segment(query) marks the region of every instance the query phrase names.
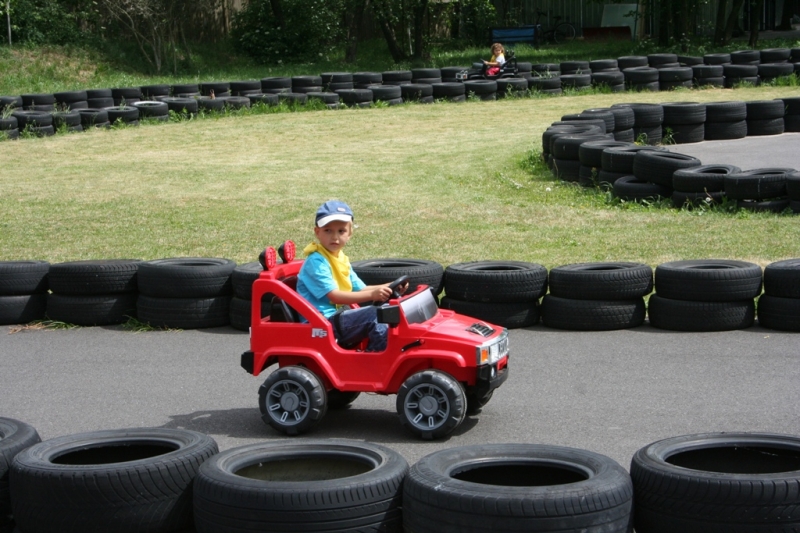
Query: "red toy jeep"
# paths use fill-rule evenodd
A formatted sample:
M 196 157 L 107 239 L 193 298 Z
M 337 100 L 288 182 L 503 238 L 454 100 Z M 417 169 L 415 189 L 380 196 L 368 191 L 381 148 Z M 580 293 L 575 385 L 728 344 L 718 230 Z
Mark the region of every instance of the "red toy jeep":
M 363 346 L 343 347 L 336 343 L 331 323 L 294 289 L 303 260 L 294 260 L 294 245 L 289 241 L 281 247 L 282 263 L 278 263 L 275 250 L 269 247 L 261 256 L 264 269 L 252 287 L 250 350 L 241 355 L 241 366 L 256 377 L 266 368 L 276 363 L 280 366 L 269 375 L 259 390 L 259 404 L 263 420 L 272 427 L 289 435 L 295 435 L 310 429 L 320 421 L 328 409 L 347 406 L 362 392 L 397 394 L 396 407 L 402 423 L 424 440 L 442 437 L 460 425 L 466 414 L 478 413 L 508 376 L 508 334 L 506 329 L 446 310 L 440 310 L 432 293 L 424 284 L 402 297 L 395 292 L 390 301 L 378 310 L 379 321 L 389 325 L 387 349 L 383 352 L 363 352 Z M 407 281 L 405 276 L 392 283 L 393 289 Z

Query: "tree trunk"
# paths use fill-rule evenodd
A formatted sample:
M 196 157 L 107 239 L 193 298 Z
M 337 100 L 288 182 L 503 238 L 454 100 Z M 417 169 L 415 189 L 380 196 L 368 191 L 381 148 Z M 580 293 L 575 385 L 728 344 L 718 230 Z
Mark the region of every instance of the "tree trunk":
M 786 30 L 784 31 L 792 30 L 791 21 L 794 13 L 792 8 L 795 3 L 791 0 L 784 0 L 782 12 L 780 25 L 775 29 L 780 30 Z
M 282 0 L 270 0 L 270 4 L 273 16 L 275 20 L 275 27 L 285 28 L 285 19 L 282 6 Z
M 750 32 L 749 45 L 751 48 L 756 49 L 759 36 L 759 31 L 762 18 L 762 13 L 764 4 L 764 0 L 756 0 L 751 3 Z
M 369 3 L 369 0 L 355 0 L 355 4 L 346 8 L 345 16 L 346 30 L 346 38 L 345 61 L 348 63 L 355 63 L 357 59 L 358 45 L 359 37 L 358 32 L 363 20 L 364 13 Z
M 414 34 L 413 57 L 416 59 L 423 59 L 425 56 L 425 49 L 424 42 L 425 30 L 424 25 L 425 19 L 425 15 L 428 9 L 428 0 L 418 0 L 418 1 L 413 10 L 414 28 L 413 30 Z
M 727 7 L 728 3 L 727 0 L 719 0 L 716 18 L 715 31 L 713 41 L 715 45 L 720 46 L 727 44 L 725 40 L 725 24 Z
M 733 36 L 734 31 L 737 29 L 739 16 L 745 0 L 733 0 L 731 12 L 729 13 L 725 30 L 724 39 L 725 37 L 725 43 L 729 43 Z
M 408 58 L 407 56 L 403 51 L 398 42 L 396 34 L 387 16 L 377 5 L 373 4 L 373 10 L 376 20 L 380 27 L 386 41 L 390 54 L 395 62 L 398 63 Z
M 672 15 L 673 8 L 672 4 L 672 0 L 664 0 L 660 2 L 659 11 L 659 26 L 658 43 L 662 46 L 668 46 L 670 43 L 670 39 L 673 35 L 674 28 L 673 24 Z

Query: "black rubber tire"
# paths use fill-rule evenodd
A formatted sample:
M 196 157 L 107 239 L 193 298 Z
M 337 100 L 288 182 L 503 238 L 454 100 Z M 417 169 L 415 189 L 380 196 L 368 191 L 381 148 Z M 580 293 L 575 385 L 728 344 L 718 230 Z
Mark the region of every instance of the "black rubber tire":
M 637 202 L 658 200 L 660 198 L 670 198 L 672 194 L 672 189 L 664 186 L 640 180 L 634 176 L 624 176 L 615 181 L 612 188 L 615 196 L 621 200 Z
M 56 100 L 54 94 L 46 93 L 40 93 L 36 94 L 24 94 L 20 95 L 23 105 L 23 107 L 27 107 L 35 105 L 51 105 L 56 104 Z
M 691 67 L 679 66 L 681 67 L 670 67 L 659 69 L 659 82 L 676 82 L 691 81 L 693 77 L 694 73 Z M 668 103 L 663 105 L 669 105 Z
M 320 74 L 320 77 L 323 85 L 330 83 L 339 83 L 354 82 L 354 74 L 349 72 L 325 72 Z
M 77 110 L 72 110 L 70 111 L 59 111 L 53 113 L 53 126 L 57 129 L 62 126 L 70 127 L 79 126 L 81 125 L 81 116 Z
M 724 78 L 724 70 L 721 64 L 716 65 L 700 64 L 692 66 L 693 75 L 695 80 L 709 78 Z
M 277 106 L 280 100 L 278 94 L 252 94 L 247 96 L 251 103 L 251 107 L 256 104 L 261 104 L 269 106 Z M 336 101 L 338 104 L 338 95 L 334 95 L 336 96 Z M 308 97 L 311 98 L 311 94 L 307 94 Z M 326 92 L 321 94 L 327 94 Z
M 17 118 L 13 116 L 3 117 L 0 114 L 0 132 L 4 132 L 6 133 L 12 130 L 18 130 L 18 122 Z M 0 105 L 0 111 L 2 108 Z
M 232 328 L 242 331 L 249 331 L 251 324 L 251 300 L 239 298 L 235 296 L 231 298 L 229 306 L 229 323 Z
M 291 89 L 292 85 L 290 77 L 268 77 L 260 80 L 262 91 L 266 92 L 272 90 Z
M 140 118 L 168 116 L 169 112 L 169 107 L 167 103 L 158 101 L 143 100 L 132 105 L 138 109 Z
M 746 101 L 747 119 L 763 120 L 779 118 L 783 118 L 785 113 L 784 105 L 782 100 L 759 100 L 755 101 Z
M 97 326 L 119 324 L 125 323 L 131 318 L 135 318 L 137 314 L 137 294 L 129 291 L 128 293 L 84 296 L 69 296 L 52 293 L 47 296 L 47 317 L 55 321 L 84 326 Z
M 401 86 L 393 86 L 400 89 L 401 95 L 402 98 L 407 101 L 414 100 L 419 100 L 422 98 L 433 96 L 433 89 L 431 85 L 422 83 L 412 83 Z
M 550 90 L 561 90 L 562 86 L 560 76 L 553 76 L 547 77 L 532 78 L 528 80 L 528 86 L 530 90 L 532 90 L 544 92 Z
M 443 290 L 443 279 L 444 269 L 441 264 L 434 261 L 418 259 L 394 258 L 379 258 L 358 261 L 354 261 L 351 266 L 356 274 L 368 285 L 375 285 L 389 283 L 400 277 L 405 275 L 409 276 L 409 286 L 408 293 L 413 292 L 420 284 L 428 285 L 436 296 Z
M 46 315 L 47 301 L 49 295 L 40 293 L 38 294 L 30 294 L 6 296 L 0 296 L 0 325 L 23 324 L 44 319 Z
M 23 130 L 27 127 L 41 127 L 52 126 L 53 122 L 53 117 L 51 113 L 38 111 L 20 110 L 16 110 L 11 113 L 17 120 L 19 130 Z
M 191 98 L 187 98 L 170 97 L 161 101 L 167 104 L 169 111 L 173 111 L 177 113 L 190 114 L 196 114 L 199 108 L 197 99 Z
M 625 142 L 633 144 L 635 141 L 635 134 L 633 128 L 624 130 L 620 130 L 613 132 L 614 140 L 622 142 Z
M 741 120 L 737 122 L 706 122 L 704 130 L 704 140 L 727 140 L 740 139 L 747 136 L 748 129 L 746 120 Z
M 731 59 L 732 64 L 742 65 L 757 64 L 760 62 L 760 51 L 756 50 L 741 50 L 735 51 L 730 53 Z
M 24 295 L 45 293 L 48 288 L 48 275 L 50 267 L 50 263 L 43 261 L 0 261 L 0 296 Z
M 342 103 L 352 106 L 364 103 L 369 103 L 373 101 L 373 94 L 371 90 L 365 89 L 343 89 L 335 91 L 339 96 Z
M 192 482 L 203 462 L 218 452 L 217 444 L 211 437 L 194 431 L 158 428 L 137 428 L 101 431 L 58 437 L 35 445 L 19 453 L 14 460 L 11 472 L 11 490 L 14 519 L 22 531 L 57 531 L 67 533 L 84 533 L 88 531 L 113 531 L 121 533 L 168 532 L 191 528 L 193 524 L 192 495 Z
M 649 65 L 648 60 L 646 56 L 623 56 L 617 58 L 618 66 L 621 70 L 628 68 L 642 67 L 646 67 Z
M 538 302 L 505 303 L 492 303 L 465 301 L 443 296 L 440 303 L 440 308 L 451 310 L 460 314 L 510 329 L 514 329 L 532 326 L 539 322 L 540 314 L 540 308 Z
M 606 121 L 603 117 L 589 114 L 579 113 L 581 114 L 569 114 L 561 116 L 561 121 L 552 124 L 552 126 L 570 124 L 590 124 L 599 126 L 601 130 L 601 133 L 607 133 L 613 130 L 613 117 L 610 123 Z M 608 129 L 610 125 L 612 129 Z
M 401 533 L 402 482 L 408 470 L 408 464 L 398 453 L 377 444 L 346 440 L 303 440 L 290 442 L 282 441 L 252 444 L 227 450 L 211 458 L 201 466 L 194 487 L 194 504 L 197 533 L 247 533 L 256 531 L 331 532 L 376 532 Z
M 170 95 L 170 86 L 166 84 L 156 84 L 152 85 L 140 86 L 140 88 L 143 98 L 150 99 L 154 99 L 157 97 L 164 97 Z
M 596 262 L 571 264 L 555 267 L 549 271 L 549 283 L 550 295 L 561 298 L 592 300 L 631 300 L 648 295 L 653 289 L 653 271 L 651 267 L 640 263 L 624 262 Z
M 93 260 L 58 263 L 51 264 L 49 271 L 49 287 L 54 293 L 62 295 L 79 295 L 84 296 L 113 294 L 137 291 L 137 275 L 138 267 L 141 261 L 130 259 L 112 259 L 110 260 Z
M 520 261 L 474 261 L 449 265 L 445 270 L 444 279 L 444 288 L 448 297 L 464 301 L 491 303 L 519 303 L 537 301 L 547 290 L 547 269 L 540 264 Z
M 484 444 L 444 449 L 425 456 L 412 466 L 404 482 L 403 509 L 405 531 L 420 533 L 458 532 L 463 533 L 485 533 L 491 531 L 524 531 L 574 533 L 626 533 L 632 530 L 633 488 L 630 478 L 620 465 L 608 457 L 588 451 L 556 446 L 529 444 Z
M 761 77 L 762 81 L 769 81 L 784 76 L 789 76 L 793 74 L 794 70 L 794 65 L 790 63 L 762 63 L 758 67 L 758 75 Z
M 386 71 L 382 72 L 382 79 L 383 83 L 392 82 L 394 83 L 399 82 L 410 82 L 412 79 L 412 72 L 409 70 L 397 70 L 393 71 Z
M 771 263 L 765 267 L 763 275 L 764 293 L 773 297 L 788 298 L 796 298 L 800 299 L 800 259 L 788 259 Z
M 246 108 L 244 109 L 250 108 L 251 102 L 249 98 L 245 96 L 229 96 L 223 98 L 223 102 L 226 109 L 232 110 L 241 109 Z
M 616 128 L 615 114 L 611 112 L 610 108 L 590 108 L 582 111 L 580 115 L 602 120 L 605 122 L 606 132 L 613 132 Z
M 759 325 L 766 328 L 784 331 L 800 332 L 800 298 L 788 298 L 772 296 L 763 293 L 758 300 L 758 321 Z
M 702 142 L 705 138 L 705 123 L 693 124 L 689 124 L 669 125 L 665 123 L 663 126 L 664 131 L 663 136 L 665 136 L 669 133 L 674 144 L 681 144 Z
M 635 115 L 632 108 L 625 106 L 613 106 L 607 109 L 614 115 L 615 123 L 614 131 L 616 132 L 631 129 L 635 126 Z
M 662 125 L 691 124 L 697 124 L 705 122 L 706 118 L 706 109 L 705 104 L 693 102 L 672 102 L 661 104 L 664 112 Z
M 204 82 L 200 84 L 200 91 L 203 96 L 210 96 L 213 90 L 215 97 L 229 96 L 230 92 L 230 86 L 229 82 Z
M 138 120 L 139 116 L 139 112 L 138 108 L 131 106 L 115 106 L 106 108 L 109 121 L 113 124 L 119 120 L 125 123 L 131 123 Z
M 778 198 L 780 199 L 758 200 L 737 200 L 737 207 L 740 209 L 745 209 L 751 211 L 758 212 L 781 213 L 790 207 L 791 201 L 787 198 Z
M 589 60 L 589 69 L 594 73 L 604 71 L 612 70 L 616 71 L 620 69 L 619 68 L 618 61 L 615 59 L 600 59 L 596 60 Z
M 642 533 L 673 533 L 678 531 L 688 533 L 770 533 L 796 531 L 800 525 L 800 518 L 795 511 L 800 503 L 800 496 L 797 489 L 800 451 L 800 437 L 762 433 L 728 433 L 700 434 L 672 437 L 647 445 L 636 452 L 632 458 L 630 471 L 634 489 L 636 531 Z
M 464 83 L 465 90 L 467 95 L 473 94 L 479 96 L 493 94 L 497 93 L 497 82 L 492 80 L 466 80 Z
M 663 186 L 672 189 L 672 176 L 675 171 L 702 165 L 701 161 L 695 157 L 683 154 L 665 151 L 638 151 L 634 157 L 633 174 L 640 180 Z
M 725 197 L 724 192 L 687 192 L 674 190 L 672 194 L 672 200 L 674 207 L 680 209 L 686 207 L 707 207 L 713 205 L 718 205 L 722 203 Z
M 602 156 L 605 149 L 632 146 L 633 143 L 614 140 L 598 140 L 596 141 L 588 141 L 581 144 L 578 151 L 579 160 L 582 165 L 589 167 L 602 168 Z
M 563 74 L 560 76 L 562 88 L 587 88 L 591 86 L 591 74 Z
M 382 73 L 378 72 L 357 72 L 353 73 L 353 77 L 352 81 L 356 84 L 380 84 L 383 80 Z
M 596 300 L 563 298 L 548 294 L 542 299 L 541 316 L 542 323 L 546 326 L 557 329 L 580 331 L 604 331 L 634 328 L 643 324 L 646 314 L 646 306 L 643 298 L 624 300 Z
M 650 296 L 648 311 L 650 325 L 656 328 L 676 331 L 699 332 L 726 331 L 750 328 L 754 323 L 755 311 L 754 299 L 735 301 L 695 301 L 672 299 L 655 294 Z
M 703 259 L 668 262 L 658 265 L 655 270 L 655 289 L 662 298 L 703 302 L 735 302 L 755 298 L 761 293 L 762 281 L 762 271 L 758 265 L 744 261 L 730 260 Z
M 685 66 L 703 65 L 703 57 L 698 56 L 694 56 L 678 55 L 678 61 L 680 65 Z
M 129 103 L 134 100 L 141 100 L 143 97 L 140 87 L 129 87 L 125 88 L 111 88 L 111 96 L 115 101 L 124 99 Z
M 202 109 L 206 111 L 215 112 L 222 112 L 225 107 L 225 98 L 216 95 L 213 99 L 209 96 L 203 96 L 197 97 L 196 101 L 198 105 L 198 110 Z
M 796 201 L 800 201 L 800 171 L 794 171 L 787 174 L 787 181 L 786 183 L 787 195 L 791 200 Z
M 349 391 L 345 392 L 335 389 L 327 390 L 328 408 L 332 410 L 340 410 L 348 407 L 360 396 L 361 392 Z
M 645 84 L 658 82 L 659 76 L 658 70 L 651 67 L 644 66 L 640 67 L 627 68 L 622 71 L 626 82 L 630 84 Z
M 560 62 L 559 66 L 559 70 L 564 74 L 586 73 L 590 73 L 590 65 L 589 61 L 577 60 L 573 61 L 564 61 Z
M 724 77 L 726 78 L 726 87 L 727 85 L 727 80 L 732 79 L 736 80 L 756 78 L 757 80 L 758 69 L 757 65 L 733 64 L 723 66 Z
M 236 266 L 231 273 L 231 279 L 233 295 L 241 299 L 250 300 L 252 296 L 252 285 L 264 269 L 258 261 L 253 262 L 241 264 Z
M 778 135 L 784 133 L 785 127 L 784 118 L 774 118 L 762 120 L 750 119 L 747 120 L 747 136 L 753 136 Z
M 183 298 L 173 298 L 155 297 L 139 294 L 136 305 L 137 318 L 141 321 L 149 324 L 153 327 L 160 328 L 195 329 L 217 327 L 228 325 L 230 318 L 230 296 Z
M 12 512 L 9 485 L 10 469 L 14 459 L 20 452 L 42 441 L 36 430 L 30 425 L 15 419 L 0 417 L 0 529 L 9 528 L 12 522 L 9 517 Z
M 498 98 L 504 98 L 507 96 L 520 96 L 525 94 L 528 89 L 528 81 L 524 78 L 503 78 L 496 80 L 497 86 L 497 94 Z
M 733 88 L 737 87 L 741 85 L 747 85 L 755 87 L 759 85 L 760 78 L 758 76 L 746 77 L 740 77 L 740 78 L 728 76 L 726 75 L 724 79 L 725 88 Z
M 648 60 L 648 64 L 652 67 L 658 68 L 674 63 L 678 63 L 678 58 L 677 54 L 667 53 L 655 53 L 647 55 Z
M 292 436 L 307 432 L 316 426 L 324 416 L 328 409 L 326 390 L 318 376 L 308 369 L 298 366 L 285 366 L 277 369 L 269 375 L 259 389 L 259 406 L 263 421 L 278 431 Z
M 461 384 L 450 375 L 440 371 L 431 369 L 418 372 L 408 377 L 397 391 L 396 407 L 401 423 L 414 435 L 425 440 L 437 439 L 448 435 L 462 423 L 466 415 L 467 401 L 465 392 Z
M 759 58 L 761 63 L 774 63 L 787 62 L 791 56 L 791 49 L 787 48 L 772 48 L 768 49 L 763 49 L 759 51 Z
M 594 141 L 613 140 L 613 135 L 611 135 L 612 139 L 607 138 L 608 134 L 577 134 L 575 135 L 559 135 L 554 138 L 551 148 L 551 153 L 555 159 L 569 160 L 574 161 L 579 161 L 579 151 L 582 144 L 589 141 Z
M 164 298 L 194 298 L 223 296 L 231 294 L 232 288 L 230 277 L 236 265 L 235 261 L 219 258 L 168 258 L 139 263 L 138 272 L 138 287 L 140 294 Z
M 795 170 L 791 168 L 760 168 L 728 174 L 724 179 L 724 190 L 728 198 L 739 200 L 759 200 L 777 198 L 786 196 L 787 174 Z
M 633 166 L 637 152 L 649 150 L 652 151 L 666 151 L 666 148 L 662 147 L 649 146 L 631 145 L 632 146 L 611 148 L 604 150 L 601 156 L 601 165 L 604 170 L 609 172 L 622 173 L 630 175 L 633 173 Z
M 611 172 L 603 170 L 600 170 L 597 174 L 597 181 L 601 184 L 605 183 L 613 186 L 616 181 L 621 178 L 630 175 L 626 173 Z
M 702 165 L 690 168 L 675 171 L 673 175 L 673 186 L 675 191 L 696 193 L 713 192 L 720 192 L 725 190 L 725 180 L 728 175 L 734 174 L 740 172 L 740 168 L 733 165 Z
M 403 97 L 402 96 L 402 86 L 386 85 L 373 85 L 366 88 L 372 91 L 374 100 L 378 101 L 381 100 L 389 100 Z
M 635 119 L 634 126 L 636 128 L 662 126 L 664 115 L 663 105 L 659 104 L 639 103 L 622 103 L 612 105 L 611 107 L 625 106 L 633 110 Z

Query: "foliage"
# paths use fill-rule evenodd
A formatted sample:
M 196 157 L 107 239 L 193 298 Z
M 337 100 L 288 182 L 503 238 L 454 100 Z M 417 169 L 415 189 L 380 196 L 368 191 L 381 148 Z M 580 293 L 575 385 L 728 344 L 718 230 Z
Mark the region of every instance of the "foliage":
M 279 64 L 289 60 L 305 60 L 310 62 L 331 54 L 340 43 L 343 35 L 341 27 L 338 23 L 341 12 L 341 3 L 336 0 L 284 0 L 283 5 L 283 25 L 268 0 L 252 0 L 234 17 L 232 35 L 238 49 L 265 64 Z
M 489 0 L 463 0 L 460 4 L 459 20 L 455 22 L 459 25 L 459 37 L 467 42 L 478 44 L 485 44 L 490 27 L 496 24 L 497 13 L 493 3 Z
M 59 45 L 80 43 L 86 39 L 85 34 L 80 27 L 96 19 L 96 12 L 88 6 L 78 1 L 69 2 L 54 0 L 13 0 L 10 4 L 10 9 L 12 29 L 12 43 L 45 44 L 55 44 Z M 0 7 L 0 14 L 6 19 L 6 2 L 1 2 Z

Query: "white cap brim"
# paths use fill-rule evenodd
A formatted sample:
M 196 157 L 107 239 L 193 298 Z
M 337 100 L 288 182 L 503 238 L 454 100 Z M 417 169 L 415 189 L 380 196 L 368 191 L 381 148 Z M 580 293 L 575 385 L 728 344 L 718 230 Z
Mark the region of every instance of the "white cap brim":
M 317 227 L 323 227 L 329 223 L 333 221 L 352 222 L 352 217 L 348 215 L 344 214 L 332 214 L 334 215 L 329 215 L 325 217 L 320 218 L 317 222 Z

